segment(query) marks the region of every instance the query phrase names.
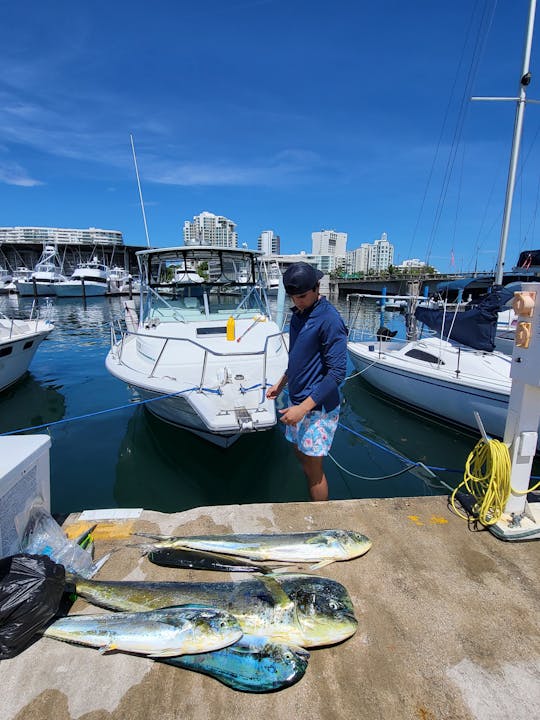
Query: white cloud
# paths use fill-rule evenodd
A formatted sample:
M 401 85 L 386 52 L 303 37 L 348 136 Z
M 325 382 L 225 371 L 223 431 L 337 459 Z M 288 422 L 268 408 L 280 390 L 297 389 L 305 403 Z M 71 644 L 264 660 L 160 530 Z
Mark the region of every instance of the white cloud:
M 5 163 L 0 160 L 0 183 L 23 187 L 33 187 L 43 185 L 42 182 L 29 176 L 29 175 L 21 166 L 16 163 Z

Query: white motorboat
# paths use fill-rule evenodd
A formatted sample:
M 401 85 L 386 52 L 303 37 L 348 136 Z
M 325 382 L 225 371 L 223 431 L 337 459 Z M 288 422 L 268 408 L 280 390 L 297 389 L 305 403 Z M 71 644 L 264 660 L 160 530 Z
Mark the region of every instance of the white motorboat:
M 55 285 L 56 295 L 60 297 L 85 297 L 102 296 L 106 294 L 108 287 L 109 268 L 104 264 L 99 262 L 96 256 L 91 261 L 83 262 L 77 265 L 70 278 L 60 282 Z
M 28 319 L 12 319 L 0 312 L 0 392 L 14 383 L 27 371 L 40 343 L 54 330 L 54 325 L 47 320 L 39 318 L 33 309 L 32 313 Z
M 418 409 L 443 420 L 478 430 L 478 425 L 473 412 L 477 411 L 487 433 L 500 438 L 504 436 L 511 386 L 510 371 L 513 357 L 495 349 L 497 318 L 501 305 L 496 299 L 502 285 L 504 263 L 525 103 L 525 88 L 528 83 L 521 80 L 528 77 L 528 54 L 531 45 L 527 41 L 523 69 L 520 76 L 520 85 L 502 228 L 494 289 L 490 295 L 486 296 L 486 302 L 492 304 L 488 311 L 467 310 L 445 316 L 446 310 L 434 311 L 418 308 L 414 314 L 425 323 L 430 312 L 441 314 L 440 336 L 405 342 L 378 342 L 357 340 L 353 330 L 348 345 L 350 358 L 365 380 L 382 392 L 408 407 Z M 530 13 L 527 38 L 531 37 L 531 17 Z M 464 333 L 458 326 L 470 325 Z
M 24 281 L 31 281 L 32 274 L 32 270 L 28 268 L 23 266 L 18 266 L 13 272 L 11 281 L 7 282 L 5 286 L 5 290 L 9 293 L 18 293 L 18 283 Z
M 56 285 L 61 282 L 68 280 L 62 273 L 60 260 L 55 245 L 45 245 L 43 252 L 31 275 L 30 279 L 26 280 L 22 279 L 17 281 L 17 289 L 20 295 L 25 296 L 31 296 L 35 295 L 44 296 L 56 294 Z
M 5 293 L 9 292 L 10 287 L 13 280 L 12 274 L 7 270 L 0 265 L 0 293 Z
M 278 293 L 279 285 L 282 275 L 277 261 L 267 260 L 263 262 L 262 269 L 262 279 L 266 289 L 266 293 L 270 296 L 276 296 Z
M 138 317 L 133 301 L 125 301 L 127 330 L 119 333 L 113 328 L 111 335 L 111 349 L 106 358 L 106 368 L 115 376 L 134 388 L 143 399 L 148 400 L 147 409 L 160 418 L 176 426 L 187 429 L 222 447 L 228 447 L 245 433 L 270 429 L 276 424 L 275 402 L 266 398 L 266 387 L 278 381 L 287 366 L 288 353 L 281 331 L 271 317 L 266 295 L 257 283 L 259 255 L 256 251 L 190 245 L 137 252 L 141 273 L 141 309 Z M 174 295 L 164 297 L 162 291 L 171 292 L 171 278 L 179 280 L 184 274 L 186 282 L 174 282 Z M 195 282 L 190 274 L 195 269 L 200 269 L 207 276 Z M 245 271 L 247 282 L 239 282 L 239 267 Z
M 111 268 L 108 273 L 108 294 L 117 295 L 129 294 L 131 287 L 131 292 L 138 292 L 135 281 L 131 274 L 124 267 L 116 265 Z

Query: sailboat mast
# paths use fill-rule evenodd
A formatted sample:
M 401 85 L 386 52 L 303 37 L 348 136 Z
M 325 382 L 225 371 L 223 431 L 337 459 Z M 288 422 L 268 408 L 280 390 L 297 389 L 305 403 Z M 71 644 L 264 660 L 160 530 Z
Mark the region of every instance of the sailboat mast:
M 520 78 L 519 95 L 517 102 L 513 140 L 507 184 L 503 218 L 495 278 L 495 285 L 502 285 L 506 251 L 517 169 L 518 160 L 523 126 L 523 120 L 526 102 L 526 88 L 530 81 L 529 67 L 536 9 L 536 0 L 531 0 L 530 4 L 524 51 L 522 72 Z

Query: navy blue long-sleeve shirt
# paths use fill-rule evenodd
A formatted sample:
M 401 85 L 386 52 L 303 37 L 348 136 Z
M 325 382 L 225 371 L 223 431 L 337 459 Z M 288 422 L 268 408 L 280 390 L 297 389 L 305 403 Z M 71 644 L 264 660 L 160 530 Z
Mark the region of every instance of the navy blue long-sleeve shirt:
M 289 393 L 292 403 L 297 405 L 310 396 L 316 403 L 315 409 L 323 409 L 328 412 L 337 407 L 340 401 L 339 387 L 346 377 L 347 349 L 347 332 L 342 319 L 337 310 L 324 298 L 320 298 L 312 307 L 302 312 L 294 307 L 290 327 L 290 344 L 287 376 Z

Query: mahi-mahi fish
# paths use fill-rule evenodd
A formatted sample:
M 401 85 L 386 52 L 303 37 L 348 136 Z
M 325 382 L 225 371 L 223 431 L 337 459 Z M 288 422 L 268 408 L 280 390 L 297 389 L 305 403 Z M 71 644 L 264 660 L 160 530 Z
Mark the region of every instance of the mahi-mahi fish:
M 358 557 L 366 553 L 372 545 L 371 539 L 362 534 L 354 531 L 335 529 L 328 529 L 312 532 L 305 532 L 282 534 L 238 534 L 170 537 L 143 533 L 134 534 L 156 540 L 148 549 L 152 551 L 166 550 L 170 551 L 188 549 L 219 553 L 220 555 L 238 557 L 261 562 L 268 561 L 294 563 L 316 563 L 311 569 L 318 569 L 336 561 L 343 561 Z
M 195 604 L 222 609 L 236 617 L 244 633 L 267 637 L 276 642 L 307 647 L 313 647 L 338 643 L 353 635 L 357 628 L 352 602 L 345 587 L 334 580 L 313 575 L 284 574 L 280 575 L 264 575 L 259 578 L 238 582 L 150 582 L 128 581 L 94 581 L 75 576 L 69 576 L 77 594 L 92 603 L 109 609 L 128 611 L 146 610 L 188 604 Z
M 204 653 L 221 649 L 238 641 L 243 633 L 236 619 L 227 612 L 205 607 L 186 606 L 138 612 L 122 612 L 111 614 L 88 614 L 67 616 L 54 622 L 43 631 L 45 636 L 73 643 L 99 648 L 101 653 L 114 650 L 145 655 L 152 657 L 174 657 L 186 654 Z
M 309 657 L 309 652 L 299 647 L 276 643 L 265 637 L 244 635 L 239 641 L 223 649 L 212 652 L 165 659 L 161 661 L 171 665 L 209 675 L 229 687 L 239 691 L 256 693 L 269 692 L 285 688 L 299 681 L 305 673 Z

